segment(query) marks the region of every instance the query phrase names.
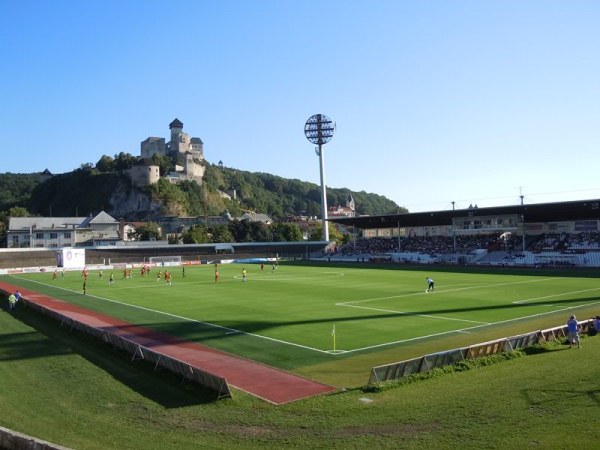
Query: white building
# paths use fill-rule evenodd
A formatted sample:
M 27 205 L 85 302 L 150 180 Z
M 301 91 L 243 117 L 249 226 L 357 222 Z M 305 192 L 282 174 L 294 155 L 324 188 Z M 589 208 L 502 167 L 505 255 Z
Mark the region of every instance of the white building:
M 10 217 L 7 233 L 7 248 L 59 248 L 79 246 L 106 245 L 112 245 L 121 238 L 119 231 L 119 222 L 103 211 L 93 217 Z

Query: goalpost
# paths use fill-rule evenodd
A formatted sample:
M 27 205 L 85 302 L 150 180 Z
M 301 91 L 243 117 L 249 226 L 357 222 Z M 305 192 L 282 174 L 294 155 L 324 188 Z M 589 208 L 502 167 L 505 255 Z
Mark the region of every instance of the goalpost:
M 178 266 L 182 265 L 182 258 L 181 254 L 176 256 L 155 256 L 149 257 L 149 263 L 153 264 L 156 266 Z

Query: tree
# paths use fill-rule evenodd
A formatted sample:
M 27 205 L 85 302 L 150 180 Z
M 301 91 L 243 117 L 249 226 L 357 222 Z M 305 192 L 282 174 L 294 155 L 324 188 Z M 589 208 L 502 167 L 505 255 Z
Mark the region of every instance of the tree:
M 22 207 L 13 207 L 5 211 L 0 212 L 0 247 L 8 247 L 8 243 L 6 241 L 6 236 L 9 226 L 9 219 L 12 217 L 30 217 L 33 215 L 24 208 Z
M 171 172 L 175 169 L 175 165 L 173 161 L 170 157 L 156 153 L 152 156 L 152 160 L 154 164 L 159 166 L 159 170 L 160 176 L 164 176 Z
M 344 240 L 344 235 L 335 227 L 333 223 L 329 222 L 328 221 L 329 239 L 331 241 L 335 241 L 339 246 Z M 320 221 L 310 236 L 310 240 L 320 241 L 322 238 L 322 224 Z
M 291 242 L 302 241 L 303 239 L 302 231 L 300 229 L 296 224 L 280 222 L 276 222 L 271 225 L 272 240 L 276 242 Z
M 121 152 L 117 155 L 115 155 L 114 162 L 114 169 L 117 171 L 124 171 L 129 169 L 137 162 L 137 158 L 130 154 L 125 152 Z
M 252 240 L 255 242 L 267 242 L 271 241 L 271 234 L 269 228 L 269 226 L 262 222 L 251 222 L 251 230 Z
M 234 241 L 233 236 L 228 226 L 224 224 L 216 225 L 210 228 L 211 236 L 211 242 L 216 243 L 228 243 Z
M 235 242 L 252 242 L 253 240 L 251 228 L 251 221 L 244 219 L 246 220 L 234 220 L 229 223 L 229 229 L 233 237 Z
M 103 173 L 116 171 L 115 170 L 115 163 L 113 158 L 107 155 L 103 155 L 98 161 L 96 164 L 96 168 L 99 172 Z
M 210 233 L 205 224 L 197 224 L 192 226 L 191 226 L 189 230 L 183 234 L 183 244 L 193 244 L 206 243 L 211 242 Z
M 19 174 L 5 173 L 0 175 L 0 212 L 14 206 L 25 206 L 33 191 L 40 182 L 39 174 Z
M 158 240 L 161 238 L 161 234 L 159 225 L 154 222 L 147 222 L 137 228 L 134 234 L 135 240 L 143 241 Z
M 9 220 L 8 214 L 6 211 L 2 211 L 1 213 L 0 211 L 0 247 L 6 247 L 8 246 L 6 242 L 6 235 L 8 228 L 8 218 Z
M 8 210 L 8 213 L 9 217 L 31 217 L 32 215 L 26 208 L 20 207 L 13 207 Z

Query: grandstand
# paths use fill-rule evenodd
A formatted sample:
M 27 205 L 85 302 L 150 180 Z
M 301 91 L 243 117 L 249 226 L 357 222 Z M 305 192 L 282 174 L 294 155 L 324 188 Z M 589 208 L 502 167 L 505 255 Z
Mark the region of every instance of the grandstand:
M 363 237 L 337 250 L 330 258 L 345 260 L 374 260 L 381 262 L 385 254 L 391 262 L 429 264 L 435 263 L 512 266 L 566 267 L 600 267 L 600 200 L 583 201 L 485 208 L 471 207 L 467 209 L 420 213 L 330 219 L 334 223 L 361 229 Z
M 319 241 L 230 243 L 179 245 L 151 243 L 86 247 L 86 264 L 100 264 L 146 263 L 157 257 L 174 257 L 183 264 L 199 264 L 226 259 L 237 260 L 263 258 L 312 259 L 323 255 L 332 260 L 433 264 L 464 264 L 498 266 L 583 267 L 600 267 L 600 200 L 581 201 L 483 208 L 473 207 L 455 210 L 376 216 L 342 217 L 329 219 L 334 223 L 360 229 L 362 237 L 332 252 L 326 251 L 328 243 Z M 56 265 L 55 251 L 48 249 L 3 249 L 0 253 L 0 268 L 21 267 L 44 267 Z

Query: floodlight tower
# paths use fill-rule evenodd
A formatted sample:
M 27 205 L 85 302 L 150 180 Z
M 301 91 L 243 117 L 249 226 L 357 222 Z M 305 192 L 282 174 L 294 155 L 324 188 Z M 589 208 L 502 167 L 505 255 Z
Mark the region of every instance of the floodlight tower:
M 322 235 L 324 241 L 329 241 L 329 235 L 327 219 L 327 202 L 324 163 L 324 155 L 323 144 L 330 141 L 335 131 L 335 124 L 328 116 L 321 114 L 317 114 L 310 117 L 305 124 L 304 132 L 307 139 L 312 143 L 319 146 L 314 150 L 319 157 L 320 165 L 321 199 L 322 227 Z

